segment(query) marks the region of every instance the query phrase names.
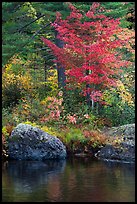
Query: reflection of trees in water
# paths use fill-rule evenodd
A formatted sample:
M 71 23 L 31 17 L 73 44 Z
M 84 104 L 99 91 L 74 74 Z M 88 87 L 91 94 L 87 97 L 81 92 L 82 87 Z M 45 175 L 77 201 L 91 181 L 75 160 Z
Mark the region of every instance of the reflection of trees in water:
M 57 202 L 62 201 L 70 202 L 79 201 L 91 202 L 114 201 L 134 201 L 135 190 L 134 187 L 134 166 L 129 164 L 125 164 L 108 162 L 93 160 L 90 158 L 72 158 L 69 160 L 51 161 L 41 162 L 37 161 L 35 162 L 27 161 L 19 162 L 15 161 L 9 162 L 7 170 L 5 171 L 10 181 L 10 184 L 14 190 L 13 194 L 22 196 L 22 201 L 53 201 Z
M 111 163 L 107 163 L 97 161 L 97 160 L 93 161 L 90 159 L 83 159 L 83 161 L 75 158 L 71 161 L 69 165 L 67 165 L 65 169 L 65 173 L 63 175 L 61 184 L 62 183 L 63 184 L 67 183 L 67 185 L 64 185 L 66 189 L 62 188 L 62 194 L 63 198 L 61 199 L 64 201 L 70 201 L 68 202 L 77 201 L 82 201 L 82 200 L 86 202 L 92 201 L 96 201 L 100 202 L 104 201 L 126 201 L 130 200 L 134 201 L 135 190 L 134 187 L 134 166 L 129 164 Z
M 51 177 L 54 181 L 59 174 L 63 172 L 66 164 L 66 160 L 48 160 L 44 161 L 10 161 L 6 164 L 3 165 L 3 188 L 7 189 L 3 192 L 3 202 L 7 201 L 8 202 L 14 202 L 20 201 L 24 202 L 29 201 L 48 201 L 47 188 L 47 183 L 50 181 Z
M 65 160 L 56 160 L 58 161 L 53 160 L 47 161 L 49 160 L 45 161 L 11 161 L 8 163 L 7 170 L 6 169 L 9 178 L 12 178 L 12 182 L 14 183 L 14 187 L 15 191 L 20 192 L 31 192 L 39 186 L 47 183 L 50 177 L 56 177 L 56 175 L 60 173 L 64 170 L 65 164 Z
M 135 198 L 135 165 L 136 164 L 132 163 L 112 162 L 103 161 L 101 162 L 107 167 L 109 174 L 106 178 L 109 185 L 105 186 L 110 194 L 111 196 L 111 191 L 114 191 L 116 196 L 115 200 L 118 201 L 118 196 L 120 200 L 125 201 L 126 201 L 126 197 L 127 199 L 131 198 L 133 202 Z

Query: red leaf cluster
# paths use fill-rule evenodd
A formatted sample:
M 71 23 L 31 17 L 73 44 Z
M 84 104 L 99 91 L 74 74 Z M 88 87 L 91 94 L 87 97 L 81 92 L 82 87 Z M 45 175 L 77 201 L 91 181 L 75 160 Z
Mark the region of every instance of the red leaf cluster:
M 77 9 L 70 3 L 67 3 L 71 11 L 69 16 L 64 20 L 61 18 L 61 14 L 57 12 L 57 16 L 55 21 L 52 25 L 58 32 L 57 38 L 64 42 L 64 47 L 60 48 L 50 41 L 42 37 L 43 42 L 51 49 L 57 60 L 64 67 L 66 71 L 67 83 L 72 83 L 72 87 L 76 87 L 80 84 L 82 90 L 83 88 L 83 93 L 87 92 L 86 85 L 88 84 L 90 88 L 90 95 L 94 101 L 100 101 L 101 90 L 107 87 L 116 85 L 116 77 L 120 72 L 122 67 L 128 66 L 129 63 L 127 61 L 123 60 L 122 56 L 119 52 L 119 47 L 126 45 L 127 41 L 126 39 L 121 39 L 117 37 L 123 29 L 119 27 L 120 19 L 112 19 L 103 15 L 98 12 L 101 10 L 100 6 L 98 2 L 94 2 L 90 9 L 87 13 L 83 14 L 83 12 Z

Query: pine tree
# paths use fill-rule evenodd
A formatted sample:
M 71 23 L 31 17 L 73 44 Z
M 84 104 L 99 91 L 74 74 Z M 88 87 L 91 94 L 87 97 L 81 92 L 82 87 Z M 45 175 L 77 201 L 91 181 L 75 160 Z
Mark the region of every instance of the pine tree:
M 45 70 L 44 78 L 46 79 L 46 75 L 48 67 L 52 65 L 52 60 L 54 57 L 49 51 L 49 49 L 44 47 L 40 39 L 42 36 L 49 39 L 53 42 L 61 43 L 56 39 L 55 30 L 49 24 L 54 21 L 56 15 L 56 11 L 59 11 L 62 15 L 65 20 L 70 11 L 65 4 L 65 2 L 7 2 L 3 2 L 2 5 L 2 65 L 6 64 L 15 54 L 17 54 L 25 59 L 31 60 L 31 67 L 36 69 L 40 67 Z M 129 22 L 127 14 L 134 13 L 134 2 L 101 2 L 101 5 L 104 6 L 104 11 L 101 12 L 106 15 L 117 18 L 122 17 L 122 21 L 121 25 L 126 27 L 129 26 L 134 25 L 133 18 L 134 20 L 134 15 L 132 15 L 132 22 Z M 93 2 L 72 2 L 77 8 L 85 11 L 89 10 L 89 9 Z M 58 72 L 58 78 L 64 87 L 64 82 L 61 78 L 65 79 L 64 73 L 64 69 L 59 69 L 57 66 Z

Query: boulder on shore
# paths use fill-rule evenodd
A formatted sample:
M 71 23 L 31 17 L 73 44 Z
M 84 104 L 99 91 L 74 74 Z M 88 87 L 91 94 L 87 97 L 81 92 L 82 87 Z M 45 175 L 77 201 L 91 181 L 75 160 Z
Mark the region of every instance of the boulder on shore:
M 105 130 L 105 134 L 110 137 L 111 137 L 112 141 L 115 140 L 116 137 L 119 137 L 121 141 L 120 142 L 117 146 L 115 146 L 112 144 L 107 144 L 97 152 L 96 157 L 97 157 L 102 160 L 108 160 L 108 161 L 112 160 L 126 162 L 135 162 L 135 124 L 127 124 L 129 125 L 124 125 L 122 126 L 109 128 L 108 130 Z
M 97 154 L 98 158 L 103 160 L 107 160 L 109 161 L 111 160 L 116 161 L 131 162 L 129 163 L 134 162 L 135 162 L 135 146 L 128 146 L 126 147 L 121 145 L 122 146 L 117 147 L 112 146 L 114 145 L 107 145 L 100 150 Z
M 52 136 L 36 127 L 31 126 L 31 125 L 20 123 L 12 132 L 10 137 L 9 138 L 9 146 L 8 151 L 9 157 L 10 159 L 21 160 L 37 160 L 56 159 L 64 159 L 66 156 L 66 148 L 63 144 L 56 136 Z

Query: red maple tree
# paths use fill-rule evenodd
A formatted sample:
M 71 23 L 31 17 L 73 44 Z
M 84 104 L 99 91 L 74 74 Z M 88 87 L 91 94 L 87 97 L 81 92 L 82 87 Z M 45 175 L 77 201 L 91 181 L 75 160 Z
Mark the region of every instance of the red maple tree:
M 65 69 L 67 87 L 71 88 L 76 87 L 81 88 L 82 92 L 85 96 L 88 94 L 91 100 L 95 102 L 97 101 L 101 102 L 102 90 L 110 87 L 111 86 L 116 86 L 116 81 L 117 77 L 121 71 L 121 68 L 129 65 L 129 62 L 123 59 L 119 51 L 119 47 L 126 45 L 129 39 L 128 38 L 123 40 L 117 37 L 122 30 L 119 25 L 120 23 L 120 19 L 113 19 L 105 16 L 100 13 L 101 9 L 99 3 L 93 2 L 91 7 L 89 11 L 85 13 L 77 9 L 70 3 L 67 3 L 71 11 L 69 16 L 63 21 L 61 14 L 57 11 L 56 19 L 52 25 L 58 33 L 57 38 L 64 42 L 64 47 L 62 48 L 57 47 L 56 45 L 49 40 L 42 37 L 43 42 L 51 49 L 56 58 L 56 62 L 60 63 Z

